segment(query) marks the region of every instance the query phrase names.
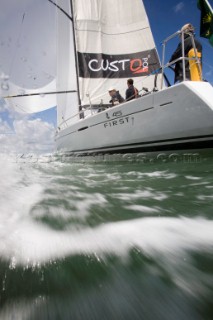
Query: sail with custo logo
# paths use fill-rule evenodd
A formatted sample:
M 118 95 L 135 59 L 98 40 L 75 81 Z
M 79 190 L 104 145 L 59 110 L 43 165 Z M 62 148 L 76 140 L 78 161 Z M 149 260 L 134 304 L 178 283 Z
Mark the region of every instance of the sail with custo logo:
M 71 123 L 75 113 L 79 112 L 79 106 L 97 105 L 101 103 L 108 104 L 109 100 L 108 89 L 114 86 L 124 97 L 127 86 L 126 82 L 128 78 L 133 78 L 135 86 L 141 88 L 144 86 L 149 89 L 153 89 L 154 78 L 154 73 L 160 66 L 159 60 L 149 23 L 142 0 L 133 0 L 129 1 L 117 0 L 82 0 L 64 1 L 61 0 L 57 2 L 64 11 L 68 12 L 72 12 L 72 22 L 65 16 L 61 10 L 58 10 L 58 79 L 59 90 L 72 87 L 79 91 L 79 102 L 75 93 L 65 96 L 67 97 L 59 96 L 58 111 L 58 119 L 59 123 L 66 119 Z M 72 111 L 69 106 L 74 101 L 71 106 L 78 104 L 78 108 L 72 107 Z M 77 78 L 73 75 L 77 72 Z M 77 67 L 75 70 L 75 59 Z

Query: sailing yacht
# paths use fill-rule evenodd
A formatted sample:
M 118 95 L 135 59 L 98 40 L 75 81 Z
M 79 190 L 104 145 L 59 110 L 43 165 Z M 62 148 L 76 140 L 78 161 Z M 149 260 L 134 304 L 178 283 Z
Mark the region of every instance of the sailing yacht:
M 56 8 L 57 14 L 57 75 L 56 79 L 57 103 L 57 129 L 55 137 L 56 150 L 67 155 L 77 154 L 81 155 L 125 153 L 197 149 L 212 148 L 213 136 L 213 89 L 211 85 L 200 77 L 200 81 L 188 81 L 183 71 L 183 81 L 172 86 L 166 81 L 165 74 L 172 63 L 165 63 L 165 52 L 167 44 L 170 40 L 179 35 L 183 42 L 184 34 L 179 31 L 166 39 L 163 43 L 163 59 L 161 65 L 147 15 L 142 0 L 60 0 L 56 2 L 49 0 Z M 133 78 L 135 87 L 139 90 L 139 97 L 112 107 L 109 102 L 110 97 L 108 92 L 109 88 L 115 88 L 124 96 L 128 78 Z M 184 59 L 191 59 L 201 75 L 201 64 L 194 48 L 195 55 L 190 58 L 181 57 L 185 66 Z M 48 106 L 53 103 L 52 95 L 37 96 L 40 104 L 45 97 Z M 34 99 L 35 93 L 25 95 Z M 50 83 L 50 92 L 54 90 Z M 13 99 L 25 99 L 23 97 Z
M 103 0 L 99 1 L 91 0 L 74 0 L 72 1 L 57 1 L 63 10 L 58 10 L 58 88 L 61 90 L 73 88 L 73 92 L 65 95 L 58 95 L 57 107 L 58 111 L 58 126 L 55 139 L 57 151 L 69 154 L 85 154 L 143 152 L 165 150 L 173 150 L 211 148 L 213 140 L 213 88 L 208 82 L 200 81 L 184 81 L 178 84 L 167 87 L 163 78 L 165 67 L 160 68 L 160 63 L 147 15 L 142 0 Z M 108 88 L 112 87 L 125 93 L 127 78 L 134 78 L 134 84 L 141 92 L 140 97 L 112 107 L 109 106 Z M 71 20 L 67 19 L 62 11 L 70 12 Z M 171 37 L 164 41 L 165 46 Z

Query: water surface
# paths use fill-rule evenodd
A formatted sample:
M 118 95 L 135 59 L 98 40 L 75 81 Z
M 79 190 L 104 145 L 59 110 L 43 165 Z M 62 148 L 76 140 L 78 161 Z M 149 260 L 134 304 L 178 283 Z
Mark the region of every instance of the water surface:
M 127 155 L 116 158 L 103 157 L 70 159 L 58 156 L 41 156 L 29 155 L 12 157 L 0 156 L 0 176 L 1 180 L 0 193 L 1 200 L 0 225 L 0 319 L 146 319 L 208 320 L 213 318 L 212 296 L 213 292 L 213 236 L 212 203 L 213 194 L 212 155 L 187 153 L 183 155 L 169 155 L 163 154 L 152 156 L 138 155 L 132 158 Z

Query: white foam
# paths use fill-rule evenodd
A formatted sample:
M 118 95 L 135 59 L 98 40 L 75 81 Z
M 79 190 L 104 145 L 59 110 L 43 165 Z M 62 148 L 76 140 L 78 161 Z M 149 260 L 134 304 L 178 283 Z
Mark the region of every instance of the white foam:
M 159 208 L 155 208 L 141 205 L 128 205 L 130 206 L 126 206 L 124 207 L 130 210 L 138 211 L 144 213 L 156 213 L 160 212 L 160 209 Z
M 104 224 L 95 228 L 90 228 L 74 229 L 63 231 L 53 230 L 30 219 L 20 220 L 15 224 L 11 224 L 9 232 L 5 232 L 4 237 L 1 237 L 0 248 L 0 255 L 8 259 L 12 259 L 14 266 L 16 263 L 27 264 L 39 264 L 70 255 L 79 254 L 94 254 L 103 255 L 107 253 L 113 253 L 122 256 L 126 256 L 129 249 L 135 246 L 141 249 L 143 253 L 150 256 L 157 255 L 161 256 L 165 255 L 168 259 L 181 256 L 188 250 L 198 250 L 202 249 L 211 250 L 213 243 L 213 235 L 212 230 L 213 226 L 213 222 L 205 219 L 167 218 L 156 218 L 144 218 Z
M 210 202 L 213 198 L 213 195 L 199 195 L 198 194 L 197 199 L 202 200 L 208 200 L 206 201 L 210 200 Z
M 191 180 L 201 180 L 201 177 L 191 176 L 185 176 L 186 179 Z
M 170 173 L 166 171 L 161 171 L 145 172 L 131 171 L 127 173 L 127 175 L 132 176 L 137 176 L 139 178 L 146 177 L 153 178 L 157 178 L 172 179 L 176 177 L 177 177 L 177 175 L 173 173 Z
M 160 201 L 167 199 L 168 197 L 165 193 L 153 190 L 154 189 L 148 188 L 144 190 L 135 190 L 135 192 L 133 193 L 120 193 L 112 194 L 112 195 L 114 198 L 127 201 L 139 199 L 145 199 L 143 198 L 150 199 L 154 199 Z
M 19 239 L 17 237 L 17 230 L 24 221 L 31 220 L 30 215 L 30 211 L 34 204 L 40 199 L 43 189 L 39 182 L 38 184 L 39 174 L 35 175 L 32 168 L 26 166 L 22 167 L 18 164 L 13 162 L 11 158 L 0 156 L 0 178 L 1 182 L 0 187 L 0 201 L 1 205 L 0 218 L 0 254 L 7 258 L 12 247 L 12 251 L 17 250 L 17 246 L 13 239 L 19 243 Z

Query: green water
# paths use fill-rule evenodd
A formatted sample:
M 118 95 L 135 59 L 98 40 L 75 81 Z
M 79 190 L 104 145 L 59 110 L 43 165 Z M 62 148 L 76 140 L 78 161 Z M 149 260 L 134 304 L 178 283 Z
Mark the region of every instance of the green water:
M 213 319 L 213 237 L 212 204 L 213 194 L 212 153 L 181 154 L 144 156 L 113 158 L 94 158 L 34 157 L 29 156 L 7 160 L 0 158 L 1 198 L 0 233 L 0 319 L 100 319 L 207 320 Z

